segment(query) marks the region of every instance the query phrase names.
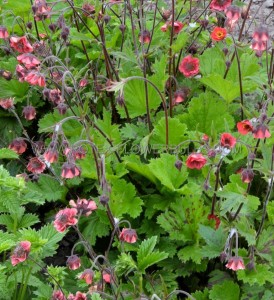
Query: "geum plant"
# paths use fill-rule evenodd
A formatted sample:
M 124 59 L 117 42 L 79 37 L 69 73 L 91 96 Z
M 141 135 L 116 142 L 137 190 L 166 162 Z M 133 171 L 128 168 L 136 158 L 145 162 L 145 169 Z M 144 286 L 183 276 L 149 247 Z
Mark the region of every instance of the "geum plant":
M 0 283 L 1 299 L 71 300 L 90 299 L 173 299 L 180 297 L 198 299 L 273 299 L 273 238 L 274 234 L 273 177 L 274 142 L 273 133 L 274 96 L 273 91 L 274 61 L 271 34 L 268 30 L 270 19 L 266 7 L 261 5 L 259 15 L 252 1 L 219 0 L 205 1 L 133 1 L 75 1 L 2 1 L 1 7 L 0 48 L 0 104 L 1 158 L 0 179 L 0 236 L 1 266 Z M 258 15 L 265 16 L 262 20 L 254 19 Z

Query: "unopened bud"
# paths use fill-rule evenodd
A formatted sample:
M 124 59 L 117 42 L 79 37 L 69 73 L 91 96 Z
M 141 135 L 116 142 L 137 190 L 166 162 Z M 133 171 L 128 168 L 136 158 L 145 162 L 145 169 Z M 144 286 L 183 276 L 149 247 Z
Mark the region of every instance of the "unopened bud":
M 180 172 L 183 164 L 181 160 L 177 160 L 174 165 Z
M 109 197 L 105 195 L 103 195 L 99 197 L 99 200 L 101 204 L 105 206 L 107 203 L 108 205 L 109 199 Z

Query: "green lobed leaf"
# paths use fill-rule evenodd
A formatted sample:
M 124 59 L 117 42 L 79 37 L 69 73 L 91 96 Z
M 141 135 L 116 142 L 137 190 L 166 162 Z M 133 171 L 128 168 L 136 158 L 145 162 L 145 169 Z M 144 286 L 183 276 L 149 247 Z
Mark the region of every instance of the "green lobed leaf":
M 249 283 L 247 284 L 252 285 L 256 284 L 260 286 L 262 286 L 266 284 L 266 282 L 270 282 L 272 285 L 274 282 L 274 275 L 273 270 L 270 270 L 270 266 L 265 264 L 255 264 L 255 269 L 251 270 L 238 270 L 237 273 L 238 280 L 242 280 L 245 283 Z
M 240 298 L 240 289 L 238 285 L 230 280 L 227 280 L 220 284 L 214 285 L 213 286 L 209 293 L 209 299 L 214 300 L 220 300 L 220 294 L 222 299 L 231 300 L 239 300 Z
M 204 256 L 204 253 L 202 249 L 196 244 L 192 245 L 189 245 L 184 247 L 180 250 L 179 250 L 177 254 L 180 260 L 184 263 L 190 260 L 197 264 L 200 264 Z
M 227 106 L 225 102 L 219 99 L 213 94 L 209 92 L 206 92 L 201 94 L 197 97 L 192 98 L 188 108 L 188 113 L 180 116 L 180 120 L 186 124 L 189 130 L 197 130 L 210 136 L 212 132 L 212 128 L 213 126 L 216 133 L 224 132 L 228 129 L 232 129 L 235 126 L 233 117 L 229 114 Z
M 136 197 L 136 193 L 135 186 L 131 183 L 123 179 L 115 179 L 111 181 L 111 191 L 110 200 L 109 204 L 112 212 L 116 218 L 118 218 L 126 214 L 134 218 L 135 218 L 141 214 L 143 202 L 139 197 Z
M 188 176 L 188 173 L 185 166 L 182 167 L 181 171 L 180 171 L 175 167 L 175 163 L 178 159 L 173 155 L 166 153 L 164 153 L 160 155 L 160 158 L 152 159 L 150 161 L 149 165 L 148 165 L 150 170 L 154 175 L 160 182 L 162 185 L 172 191 L 175 191 L 179 189 L 186 180 Z
M 83 234 L 89 242 L 93 245 L 95 245 L 97 237 L 98 238 L 103 237 L 108 235 L 109 233 L 110 228 L 109 221 L 105 212 L 106 211 L 97 209 L 96 212 L 92 213 L 88 218 L 82 219 L 80 224 L 80 228 L 83 228 L 82 231 Z
M 0 159 L 18 159 L 19 156 L 18 155 L 16 152 L 10 149 L 6 148 L 2 148 L 1 150 L 0 148 Z
M 124 97 L 127 109 L 130 117 L 133 118 L 145 115 L 147 112 L 146 105 L 146 101 L 145 84 L 143 80 L 138 79 L 134 79 L 127 82 L 124 87 Z M 156 109 L 158 108 L 161 102 L 161 98 L 154 88 L 149 84 L 147 84 L 148 92 L 148 102 L 149 110 Z M 123 118 L 127 117 L 123 108 L 117 107 L 120 114 Z M 161 82 L 157 82 L 157 78 L 153 80 L 153 76 L 150 80 L 157 85 L 161 85 Z
M 180 143 L 186 140 L 186 136 L 185 136 L 187 128 L 186 124 L 182 124 L 178 119 L 174 118 L 168 118 L 168 144 L 171 148 L 176 146 Z M 161 152 L 165 151 L 166 149 L 165 144 L 166 146 L 166 122 L 165 118 L 161 118 L 160 120 L 154 128 L 150 139 L 149 142 Z
M 168 257 L 168 254 L 164 252 L 154 251 L 154 249 L 156 245 L 157 240 L 157 236 L 152 236 L 152 237 L 143 241 L 140 246 L 137 252 L 137 261 L 138 269 L 143 273 L 150 266 L 157 263 L 158 262 L 163 260 Z
M 67 192 L 67 188 L 66 187 L 61 185 L 58 181 L 53 178 L 46 175 L 41 175 L 39 178 L 38 182 L 28 182 L 27 185 L 28 189 L 29 189 L 38 193 L 42 196 L 41 197 L 48 201 L 54 201 L 61 200 L 65 198 Z
M 205 226 L 201 224 L 199 226 L 199 233 L 204 240 L 205 240 L 206 244 L 202 249 L 202 254 L 203 252 L 204 257 L 212 258 L 219 257 L 221 252 L 222 252 L 226 241 L 226 237 L 223 231 L 222 227 L 220 227 L 216 230 L 208 226 Z
M 140 175 L 145 177 L 152 182 L 156 184 L 157 180 L 155 176 L 150 169 L 149 166 L 141 162 L 140 158 L 141 157 L 134 154 L 131 154 L 131 155 L 123 157 L 123 162 L 128 170 L 132 171 Z

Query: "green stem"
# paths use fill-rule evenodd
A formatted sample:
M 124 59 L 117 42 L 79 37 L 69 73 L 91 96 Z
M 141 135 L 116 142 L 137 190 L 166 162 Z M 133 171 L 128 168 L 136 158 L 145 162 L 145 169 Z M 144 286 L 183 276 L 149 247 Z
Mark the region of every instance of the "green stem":
M 24 285 L 22 280 L 23 288 L 20 296 L 20 300 L 24 300 L 27 288 L 30 275 L 31 275 L 32 267 L 31 267 L 28 272 L 26 278 L 25 283 L 24 281 Z

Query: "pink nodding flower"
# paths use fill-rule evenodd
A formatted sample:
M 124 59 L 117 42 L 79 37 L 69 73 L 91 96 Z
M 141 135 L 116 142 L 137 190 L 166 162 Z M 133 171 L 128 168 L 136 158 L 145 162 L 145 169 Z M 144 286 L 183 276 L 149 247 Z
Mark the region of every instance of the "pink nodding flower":
M 103 271 L 103 280 L 107 283 L 111 283 L 113 280 L 113 276 L 112 278 L 111 272 L 110 270 L 107 270 Z
M 79 168 L 73 163 L 67 162 L 65 162 L 62 167 L 61 177 L 69 179 L 79 176 L 81 172 Z
M 246 183 L 250 183 L 253 179 L 254 177 L 254 173 L 252 169 L 248 168 L 247 169 L 243 169 L 241 172 L 241 178 L 242 182 Z
M 256 138 L 260 139 L 269 138 L 271 135 L 269 131 L 267 126 L 263 124 L 260 124 L 258 125 L 253 129 L 252 134 L 253 132 L 253 137 Z
M 258 52 L 261 52 L 267 49 L 267 42 L 263 41 L 258 41 L 254 39 L 251 42 L 251 44 L 250 48 Z
M 149 31 L 147 30 L 145 30 L 139 34 L 139 41 L 140 43 L 149 44 L 151 40 L 151 36 Z
M 27 170 L 32 173 L 37 174 L 39 174 L 43 172 L 46 168 L 46 164 L 43 162 L 37 157 L 34 157 L 30 159 L 28 164 L 27 166 Z
M 9 37 L 9 34 L 6 27 L 2 26 L 0 26 L 0 39 L 5 39 Z
M 200 169 L 206 164 L 207 160 L 201 153 L 193 153 L 189 155 L 186 161 L 186 164 L 188 168 L 193 169 Z
M 18 154 L 21 154 L 25 152 L 27 148 L 27 144 L 25 143 L 24 139 L 20 138 L 16 138 L 18 139 L 13 140 L 8 147 L 10 149 L 14 151 Z
M 77 278 L 85 280 L 86 283 L 88 284 L 92 284 L 94 276 L 94 273 L 92 269 L 85 269 L 83 273 L 79 275 L 79 277 Z
M 84 78 L 80 80 L 79 83 L 79 87 L 84 87 L 88 85 L 88 80 Z
M 35 0 L 33 5 L 32 8 L 34 15 L 36 21 L 45 20 L 47 18 L 49 18 L 51 9 L 47 4 L 45 0 Z
M 86 294 L 79 291 L 77 291 L 75 295 L 74 300 L 87 300 L 87 298 Z
M 66 298 L 65 296 L 61 290 L 58 290 L 54 291 L 51 297 L 51 300 L 65 300 Z
M 24 53 L 18 56 L 17 57 L 18 62 L 24 64 L 27 69 L 30 69 L 35 68 L 40 64 L 40 60 L 37 59 L 33 54 L 29 53 Z
M 20 37 L 16 37 L 14 36 L 10 38 L 10 46 L 14 49 L 20 53 L 26 53 L 31 52 L 33 51 L 33 47 L 31 45 L 28 41 L 26 37 L 27 36 Z
M 72 255 L 70 256 L 69 256 L 66 262 L 66 264 L 70 270 L 74 270 L 79 269 L 81 265 L 81 261 L 79 257 L 76 255 Z
M 188 95 L 190 90 L 187 88 L 181 88 L 179 89 L 174 92 L 173 99 L 173 105 L 181 103 L 185 101 Z
M 34 119 L 36 116 L 36 110 L 33 106 L 29 105 L 25 107 L 24 106 L 22 113 L 25 119 L 29 121 Z
M 44 87 L 46 85 L 45 76 L 41 73 L 37 71 L 31 71 L 25 76 L 24 80 L 32 85 L 37 85 L 41 87 Z
M 227 265 L 226 263 L 226 268 L 230 269 L 234 271 L 240 270 L 244 270 L 245 268 L 245 266 L 242 258 L 240 257 L 238 257 L 234 256 L 229 259 Z
M 219 11 L 223 11 L 228 7 L 231 5 L 232 1 L 233 0 L 212 0 L 210 4 L 210 9 L 216 10 Z
M 234 147 L 237 141 L 236 138 L 231 135 L 232 134 L 227 133 L 223 133 L 221 136 L 220 141 L 221 146 L 224 147 L 231 149 Z
M 97 209 L 97 206 L 95 202 L 96 201 L 83 199 L 78 198 L 76 202 L 74 200 L 70 200 L 69 203 L 70 206 L 77 209 L 78 213 L 84 216 L 89 216 L 93 211 Z
M 269 39 L 269 35 L 268 28 L 266 26 L 262 25 L 261 25 L 255 29 L 252 36 L 254 40 L 263 42 L 267 42 Z
M 25 80 L 25 76 L 26 76 L 28 72 L 27 69 L 26 69 L 22 66 L 18 64 L 16 67 L 16 73 L 18 77 L 19 82 L 24 82 Z
M 231 5 L 225 9 L 225 13 L 226 17 L 225 26 L 226 26 L 231 30 L 233 29 L 236 23 L 239 19 L 241 16 L 241 10 L 238 6 L 232 5 Z
M 14 105 L 13 98 L 9 98 L 5 99 L 0 99 L 0 106 L 5 109 L 9 109 L 14 107 Z
M 86 154 L 86 152 L 82 146 L 81 146 L 79 147 L 78 147 L 74 149 L 72 149 L 72 153 L 73 157 L 76 161 L 76 159 L 81 159 L 85 158 Z
M 27 241 L 21 241 L 16 247 L 13 252 L 12 256 L 11 257 L 11 262 L 13 266 L 17 265 L 17 264 L 26 260 L 29 254 L 31 246 L 31 242 Z
M 119 236 L 120 240 L 124 242 L 130 243 L 134 243 L 136 242 L 138 237 L 137 238 L 137 234 L 135 230 L 130 228 L 123 228 L 122 231 Z
M 57 150 L 53 148 L 49 148 L 43 155 L 45 160 L 50 163 L 53 163 L 57 161 L 58 159 L 58 152 Z
M 174 27 L 174 34 L 178 34 L 182 29 L 184 26 L 184 24 L 178 21 L 175 21 L 173 24 L 174 24 L 173 29 Z M 160 27 L 161 31 L 166 32 L 168 28 L 172 26 L 172 23 L 173 22 L 169 22 L 165 23 L 161 28 Z
M 55 229 L 60 232 L 63 232 L 70 226 L 77 224 L 78 221 L 76 217 L 77 215 L 77 209 L 73 208 L 66 208 L 62 210 L 61 210 L 56 214 L 54 224 Z
M 182 59 L 179 66 L 179 71 L 186 77 L 192 77 L 198 74 L 199 72 L 199 59 L 197 58 L 195 58 L 190 55 L 189 55 Z

